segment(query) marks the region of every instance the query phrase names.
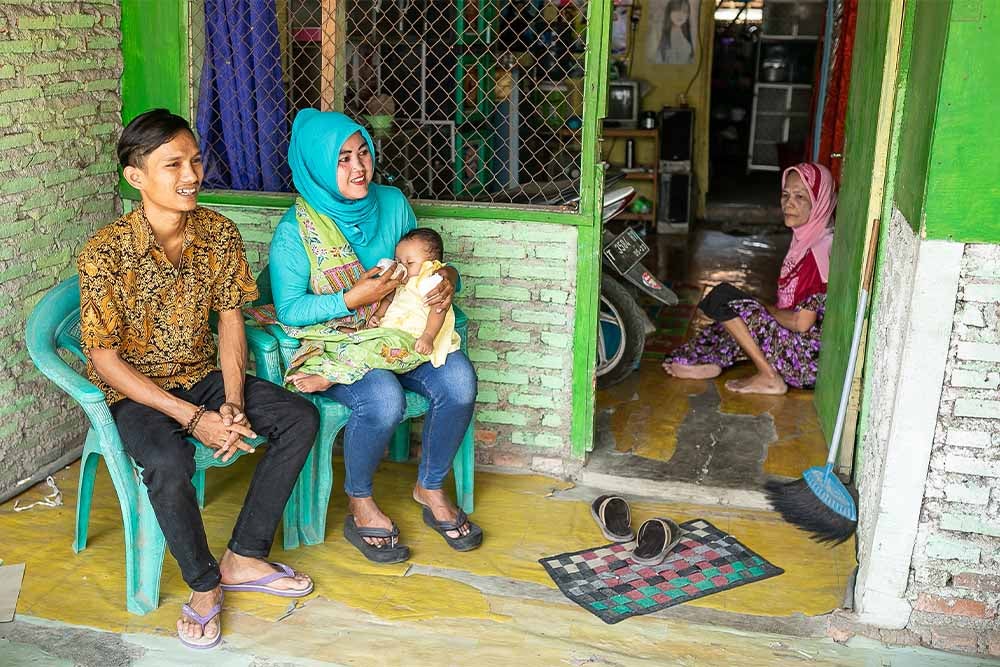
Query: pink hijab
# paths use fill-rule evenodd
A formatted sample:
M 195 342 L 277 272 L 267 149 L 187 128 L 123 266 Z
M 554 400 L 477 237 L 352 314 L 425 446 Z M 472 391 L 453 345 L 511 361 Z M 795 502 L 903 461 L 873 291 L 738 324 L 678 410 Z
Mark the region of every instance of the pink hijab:
M 825 166 L 815 163 L 801 163 L 785 170 L 782 176 L 782 188 L 784 188 L 789 172 L 795 171 L 808 189 L 812 207 L 807 222 L 793 230 L 793 239 L 782 265 L 779 278 L 778 299 L 777 307 L 785 309 L 794 306 L 794 297 L 798 280 L 796 274 L 800 263 L 811 250 L 823 282 L 828 282 L 830 255 L 833 240 L 832 217 L 837 201 L 832 174 Z

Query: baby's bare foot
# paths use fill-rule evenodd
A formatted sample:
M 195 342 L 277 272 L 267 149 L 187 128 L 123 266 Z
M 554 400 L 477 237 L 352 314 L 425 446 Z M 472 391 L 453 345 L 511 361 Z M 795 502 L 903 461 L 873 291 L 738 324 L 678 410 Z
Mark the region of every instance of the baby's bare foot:
M 321 376 L 302 373 L 298 373 L 287 378 L 300 392 L 307 393 L 313 393 L 323 391 L 332 386 L 333 383 Z

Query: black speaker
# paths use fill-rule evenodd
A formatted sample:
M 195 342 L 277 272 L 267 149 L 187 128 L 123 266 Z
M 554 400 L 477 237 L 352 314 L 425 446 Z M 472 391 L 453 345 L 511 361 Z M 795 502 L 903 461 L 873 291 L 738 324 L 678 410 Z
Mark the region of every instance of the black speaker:
M 694 110 L 689 108 L 664 107 L 660 112 L 661 160 L 674 161 L 690 161 L 692 157 L 692 146 L 694 115 Z

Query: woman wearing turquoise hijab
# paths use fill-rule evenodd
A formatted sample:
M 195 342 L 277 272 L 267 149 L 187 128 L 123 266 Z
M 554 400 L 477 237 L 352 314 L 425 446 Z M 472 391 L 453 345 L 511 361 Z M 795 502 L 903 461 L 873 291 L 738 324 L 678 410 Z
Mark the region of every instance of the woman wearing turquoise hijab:
M 338 326 L 362 326 L 379 301 L 401 284 L 391 278 L 394 267 L 383 271 L 375 265 L 380 259 L 394 257 L 396 244 L 403 235 L 417 226 L 414 214 L 400 189 L 371 182 L 375 166 L 374 145 L 366 130 L 344 114 L 305 109 L 294 119 L 288 159 L 299 198 L 278 224 L 270 246 L 270 276 L 277 317 L 283 324 L 298 327 L 332 322 Z M 455 352 L 437 369 L 428 362 L 402 375 L 383 369 L 371 369 L 358 381 L 350 385 L 332 384 L 316 376 L 295 383 L 302 391 L 318 392 L 351 408 L 344 439 L 345 482 L 350 514 L 345 518 L 344 536 L 371 560 L 388 564 L 408 559 L 409 548 L 399 543 L 397 526 L 377 506 L 371 489 L 374 473 L 405 410 L 404 388 L 426 396 L 430 404 L 423 428 L 423 446 L 413 498 L 424 507 L 424 520 L 458 550 L 474 549 L 482 543 L 483 532 L 454 505 L 442 488 L 472 416 L 476 392 L 474 368 L 462 352 Z M 444 267 L 440 286 L 428 294 L 426 303 L 448 309 L 459 278 L 454 268 Z

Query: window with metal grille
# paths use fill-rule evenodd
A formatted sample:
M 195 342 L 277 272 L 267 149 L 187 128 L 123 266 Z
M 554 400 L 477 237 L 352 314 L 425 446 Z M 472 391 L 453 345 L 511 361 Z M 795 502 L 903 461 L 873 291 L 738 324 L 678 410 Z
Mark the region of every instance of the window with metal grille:
M 189 0 L 191 110 L 205 155 L 206 188 L 288 192 L 294 190 L 285 160 L 294 113 L 306 107 L 343 111 L 368 127 L 377 146 L 377 181 L 398 186 L 413 199 L 521 204 L 554 204 L 579 187 L 587 0 Z

